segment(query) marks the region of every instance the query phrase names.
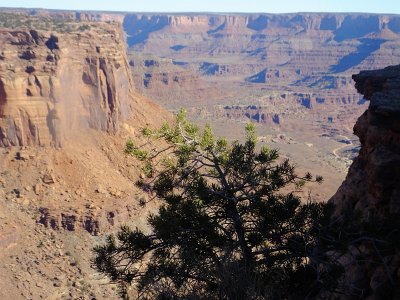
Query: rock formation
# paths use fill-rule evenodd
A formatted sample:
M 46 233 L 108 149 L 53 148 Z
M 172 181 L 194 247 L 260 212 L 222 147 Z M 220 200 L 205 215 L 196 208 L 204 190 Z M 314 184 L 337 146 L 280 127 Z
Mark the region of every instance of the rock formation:
M 136 92 L 127 58 L 123 31 L 119 24 L 81 21 L 55 21 L 45 17 L 31 17 L 1 14 L 0 22 L 3 28 L 0 32 L 0 266 L 0 299 L 114 299 L 118 296 L 110 287 L 99 281 L 91 268 L 91 250 L 98 236 L 132 220 L 135 226 L 145 223 L 144 212 L 152 207 L 151 203 L 143 207 L 138 202 L 148 200 L 148 196 L 135 189 L 134 183 L 139 178 L 140 170 L 137 160 L 124 155 L 124 146 L 128 137 L 140 142 L 139 129 L 145 126 L 157 126 L 170 117 L 168 113 Z M 11 28 L 4 29 L 5 23 L 12 24 Z
M 350 208 L 359 210 L 366 214 L 373 213 L 400 213 L 400 187 L 399 183 L 400 177 L 400 125 L 399 121 L 400 111 L 400 65 L 375 71 L 363 71 L 353 77 L 356 83 L 356 88 L 370 103 L 368 110 L 359 118 L 354 128 L 355 134 L 360 138 L 361 146 L 359 155 L 351 166 L 346 180 L 332 199 L 339 209 L 344 208 Z
M 398 219 L 400 215 L 400 87 L 400 64 L 380 70 L 372 71 L 363 71 L 353 77 L 356 83 L 356 88 L 370 103 L 368 110 L 359 118 L 354 128 L 355 134 L 360 138 L 361 148 L 358 156 L 350 167 L 347 177 L 337 192 L 330 201 L 335 204 L 337 216 L 346 211 L 361 212 L 361 221 L 373 218 L 383 220 L 390 218 Z M 346 265 L 345 281 L 366 299 L 397 299 L 393 291 L 400 280 L 400 253 L 398 249 L 390 252 L 378 251 L 366 240 L 359 248 L 351 248 L 345 261 Z M 398 228 L 394 228 L 393 232 L 385 231 L 386 238 L 395 245 Z M 369 258 L 378 253 L 378 261 L 374 261 Z
M 99 28 L 92 23 L 93 30 L 81 33 L 62 34 L 37 31 L 4 31 L 0 33 L 2 57 L 0 63 L 0 146 L 52 145 L 59 146 L 67 136 L 88 128 L 114 133 L 118 130 L 120 123 L 134 112 L 133 83 L 126 57 L 122 30 L 115 25 L 103 25 Z
M 154 56 L 169 60 L 187 73 L 180 72 L 181 84 L 171 81 L 177 71 L 172 68 L 160 72 L 152 66 L 141 71 L 136 64 L 132 68 L 136 75 L 142 72 L 141 79 L 145 84 L 142 91 L 168 108 L 175 109 L 178 105 L 174 102 L 197 108 L 200 102 L 208 112 L 211 123 L 219 106 L 236 105 L 247 106 L 251 105 L 266 106 L 272 114 L 282 114 L 282 106 L 281 95 L 285 95 L 285 102 L 292 102 L 287 106 L 296 107 L 299 112 L 305 107 L 303 118 L 320 127 L 318 131 L 324 131 L 328 126 L 330 131 L 338 131 L 343 135 L 351 134 L 351 128 L 357 117 L 366 107 L 352 84 L 351 75 L 361 70 L 374 69 L 400 63 L 400 19 L 399 15 L 327 13 L 267 14 L 153 14 L 127 13 L 124 18 L 123 25 L 131 52 L 150 53 Z M 296 112 L 286 112 L 284 118 L 290 121 L 285 124 L 299 122 Z M 316 130 L 303 124 L 299 124 L 305 131 Z M 199 90 L 198 86 L 206 87 Z M 183 91 L 185 96 L 181 97 Z
M 321 72 L 338 73 L 371 68 L 371 63 L 384 66 L 397 61 L 400 53 L 391 51 L 400 37 L 399 16 L 393 15 L 355 14 L 300 13 L 298 14 L 212 14 L 178 15 L 164 14 L 127 14 L 124 19 L 124 28 L 128 35 L 129 46 L 142 51 L 179 60 L 191 59 L 196 56 L 201 64 L 210 59 L 209 64 L 214 64 L 217 69 L 220 64 L 231 70 L 226 73 L 237 71 L 244 75 L 249 76 L 264 72 L 266 68 L 270 71 L 280 72 L 279 77 L 294 80 L 302 78 L 306 75 L 314 76 Z M 245 61 L 233 60 L 215 60 L 221 55 L 232 57 L 241 56 Z
M 10 148 L 2 154 L 1 168 L 8 171 L 8 183 L 4 185 L 5 196 L 11 199 L 22 195 L 23 185 L 27 184 L 31 188 L 23 194 L 29 197 L 41 198 L 39 222 L 55 229 L 62 228 L 72 230 L 83 228 L 94 234 L 113 225 L 107 216 L 111 212 L 118 220 L 120 214 L 110 206 L 106 212 L 102 210 L 95 212 L 90 208 L 82 210 L 81 201 L 90 196 L 93 203 L 107 196 L 118 199 L 127 197 L 132 193 L 131 182 L 139 170 L 125 172 L 126 164 L 120 157 L 123 151 L 123 144 L 128 137 L 135 137 L 135 129 L 145 126 L 159 124 L 169 115 L 160 108 L 136 93 L 126 54 L 126 49 L 121 26 L 116 23 L 89 23 L 84 23 L 90 30 L 67 33 L 39 31 L 32 29 L 28 31 L 16 30 L 4 30 L 0 32 L 1 47 L 0 76 L 0 147 Z M 60 196 L 48 197 L 49 189 L 62 190 L 72 198 L 76 198 L 76 203 L 64 203 Z M 24 164 L 26 176 L 19 176 L 14 161 Z M 99 168 L 101 164 L 108 172 L 108 176 L 98 178 L 97 173 L 103 171 Z M 106 144 L 111 141 L 121 149 L 117 150 Z M 84 173 L 85 177 L 76 182 L 76 174 Z M 118 182 L 116 191 L 112 187 L 114 179 Z M 112 165 L 107 165 L 107 160 L 113 160 Z M 62 147 L 61 153 L 53 150 Z M 96 185 L 103 187 L 96 192 Z M 54 200 L 59 200 L 58 205 L 54 206 Z M 127 210 L 130 211 L 132 205 L 128 205 Z M 68 168 L 71 171 L 67 179 Z M 92 152 L 89 156 L 84 151 Z M 118 173 L 111 174 L 118 169 Z

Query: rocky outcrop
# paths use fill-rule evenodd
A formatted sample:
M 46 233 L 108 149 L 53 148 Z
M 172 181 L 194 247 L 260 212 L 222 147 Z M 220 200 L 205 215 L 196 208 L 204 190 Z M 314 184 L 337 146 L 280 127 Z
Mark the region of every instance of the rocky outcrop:
M 337 192 L 330 201 L 336 205 L 336 215 L 340 216 L 344 212 L 360 212 L 362 221 L 381 220 L 379 224 L 374 225 L 374 229 L 384 226 L 382 222 L 390 219 L 395 220 L 400 217 L 400 101 L 400 65 L 374 71 L 365 71 L 353 76 L 357 89 L 370 103 L 368 110 L 359 118 L 354 128 L 355 134 L 360 138 L 361 148 L 358 156 L 354 161 L 345 180 Z M 372 243 L 367 240 L 357 247 L 350 248 L 344 261 L 346 266 L 345 279 L 346 284 L 358 290 L 362 297 L 368 299 L 395 299 L 395 288 L 400 280 L 400 253 L 395 246 L 390 250 L 378 250 L 379 246 L 385 246 L 383 242 Z M 389 229 L 384 229 L 385 236 L 381 239 L 388 239 L 389 244 L 397 245 L 395 239 L 399 228 L 392 228 L 394 224 L 389 224 Z M 377 259 L 370 259 L 375 255 Z
M 399 121 L 400 111 L 400 66 L 395 66 L 376 71 L 364 71 L 353 77 L 356 82 L 356 88 L 370 103 L 369 108 L 358 120 L 354 128 L 355 134 L 360 138 L 361 146 L 360 152 L 350 169 L 346 180 L 332 199 L 339 209 L 346 207 L 359 210 L 366 214 L 371 213 L 400 213 L 400 125 Z
M 116 24 L 87 23 L 88 31 L 63 34 L 32 30 L 28 31 L 8 30 L 0 32 L 1 47 L 0 76 L 0 146 L 51 145 L 60 147 L 66 138 L 88 128 L 114 133 L 118 131 L 119 125 L 133 113 L 133 82 L 125 52 L 125 45 L 121 28 Z
M 119 209 L 117 208 L 113 211 L 96 211 L 95 209 L 91 209 L 85 212 L 81 211 L 71 211 L 67 212 L 41 207 L 39 210 L 40 216 L 37 222 L 48 228 L 56 230 L 63 229 L 69 231 L 74 231 L 84 229 L 92 235 L 97 235 L 108 231 L 118 224 L 122 224 L 131 216 L 130 211 L 134 210 L 133 207 L 124 207 Z
M 145 203 L 148 195 L 139 193 L 134 184 L 141 172 L 137 161 L 123 154 L 126 140 L 130 138 L 139 142 L 139 128 L 146 126 L 159 126 L 169 115 L 159 107 L 135 92 L 132 78 L 125 52 L 125 43 L 121 27 L 114 23 L 63 21 L 54 21 L 46 17 L 6 16 L 2 13 L 0 36 L 0 258 L 0 299 L 60 299 L 66 297 L 72 299 L 116 299 L 116 293 L 99 279 L 91 267 L 91 249 L 102 237 L 96 237 L 131 221 L 137 226 L 145 223 L 146 213 L 140 203 Z

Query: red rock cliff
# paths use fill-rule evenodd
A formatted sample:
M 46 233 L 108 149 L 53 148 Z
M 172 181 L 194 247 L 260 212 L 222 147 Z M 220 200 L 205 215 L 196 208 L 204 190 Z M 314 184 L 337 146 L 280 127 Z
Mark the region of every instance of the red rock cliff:
M 89 23 L 90 30 L 65 34 L 31 30 L 27 31 L 0 31 L 0 146 L 45 145 L 60 146 L 65 138 L 72 133 L 91 128 L 113 133 L 118 130 L 120 122 L 132 114 L 133 96 L 134 89 L 132 77 L 127 61 L 122 29 L 116 24 Z

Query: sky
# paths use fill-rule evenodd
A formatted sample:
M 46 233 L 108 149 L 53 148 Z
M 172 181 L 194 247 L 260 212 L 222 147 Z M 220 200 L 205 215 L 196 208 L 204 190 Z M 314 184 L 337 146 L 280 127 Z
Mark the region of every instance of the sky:
M 109 0 L 105 1 L 101 0 L 0 0 L 0 7 L 19 7 L 82 10 L 128 11 L 137 12 L 253 12 L 276 13 L 303 12 L 354 12 L 387 13 L 400 14 L 400 0 Z

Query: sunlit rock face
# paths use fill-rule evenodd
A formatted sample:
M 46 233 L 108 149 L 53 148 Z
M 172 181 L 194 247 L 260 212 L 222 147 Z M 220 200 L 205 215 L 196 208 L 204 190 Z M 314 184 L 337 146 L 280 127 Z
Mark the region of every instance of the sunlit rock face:
M 32 30 L 22 31 L 8 30 L 0 32 L 0 146 L 29 145 L 49 145 L 60 146 L 65 138 L 87 128 L 91 128 L 113 133 L 118 130 L 120 123 L 132 113 L 133 82 L 126 56 L 125 44 L 121 27 L 115 24 L 97 24 L 91 30 L 73 33 L 53 33 Z

